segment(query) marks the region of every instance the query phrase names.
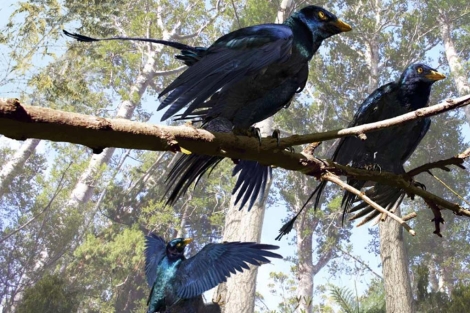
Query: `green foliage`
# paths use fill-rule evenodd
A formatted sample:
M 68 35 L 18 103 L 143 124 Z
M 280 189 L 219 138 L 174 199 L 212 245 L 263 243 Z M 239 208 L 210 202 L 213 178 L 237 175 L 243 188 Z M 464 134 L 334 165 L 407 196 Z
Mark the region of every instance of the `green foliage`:
M 349 289 L 345 287 L 340 287 L 333 285 L 329 285 L 330 294 L 335 304 L 341 308 L 341 312 L 348 313 L 386 313 L 385 302 L 385 293 L 383 283 L 378 280 L 373 280 L 368 289 L 363 296 L 359 297 L 356 295 Z
M 73 210 L 68 205 L 74 185 L 87 168 L 92 154 L 88 148 L 59 143 L 48 143 L 43 154 L 36 152 L 18 172 L 0 201 L 0 277 L 12 288 L 0 290 L 0 301 L 7 312 L 14 307 L 13 299 L 23 292 L 24 300 L 18 308 L 26 312 L 39 311 L 39 305 L 57 305 L 54 312 L 82 310 L 89 312 L 120 312 L 143 311 L 148 292 L 143 271 L 143 236 L 150 230 L 169 238 L 185 233 L 196 238 L 190 254 L 207 243 L 221 238 L 233 180 L 230 174 L 232 164 L 228 159 L 172 207 L 164 206 L 161 198 L 166 188 L 165 180 L 173 155 L 149 152 L 116 150 L 108 165 L 96 170 L 89 202 Z M 0 76 L 0 86 L 6 86 L 24 101 L 37 105 L 103 117 L 115 116 L 120 102 L 132 100 L 133 119 L 147 121 L 154 113 L 157 102 L 155 95 L 177 76 L 173 75 L 154 75 L 146 82 L 148 87 L 142 96 L 136 90 L 137 79 L 149 60 L 155 59 L 154 68 L 159 71 L 171 70 L 181 66 L 173 57 L 175 50 L 145 43 L 121 42 L 79 43 L 61 36 L 61 28 L 97 37 L 128 36 L 161 38 L 173 31 L 178 36 L 190 35 L 182 42 L 197 46 L 206 46 L 231 29 L 259 23 L 274 22 L 279 2 L 251 0 L 228 2 L 154 1 L 28 0 L 17 3 L 15 11 L 0 33 L 0 44 L 9 51 Z M 470 36 L 466 1 L 402 1 L 349 1 L 315 2 L 335 9 L 340 17 L 355 27 L 353 32 L 332 38 L 313 59 L 307 88 L 285 109 L 276 116 L 276 124 L 289 134 L 302 134 L 339 128 L 347 125 L 361 101 L 378 85 L 395 79 L 407 63 L 420 60 L 443 64 L 442 69 L 448 72 L 446 62 L 440 62 L 439 29 L 435 27 L 437 17 L 445 13 L 454 26 L 453 36 L 461 56 L 468 61 Z M 470 258 L 468 221 L 445 212 L 446 226 L 443 239 L 433 235 L 432 215 L 421 201 L 409 201 L 402 206 L 405 211 L 418 210 L 418 218 L 411 222 L 418 235 L 407 243 L 412 269 L 425 260 L 431 272 L 428 279 L 415 282 L 423 313 L 445 304 L 450 312 L 464 312 L 470 302 L 468 285 Z M 329 186 L 320 210 L 314 212 L 311 206 L 305 219 L 298 223 L 294 244 L 303 243 L 293 261 L 294 276 L 314 274 L 302 272 L 300 265 L 310 262 L 313 266 L 328 255 L 331 275 L 350 274 L 349 264 L 338 257 L 337 247 L 350 239 L 350 224 L 339 227 L 341 190 Z M 462 136 L 464 122 L 461 114 L 454 112 L 434 117 L 431 129 L 406 168 L 456 154 L 467 143 Z M 278 193 L 270 202 L 281 201 L 292 213 L 300 208 L 316 185 L 315 180 L 296 173 L 276 170 L 274 178 Z M 383 312 L 383 286 L 372 281 L 365 296 L 355 296 L 352 292 L 336 287 L 336 298 L 354 310 L 356 303 L 363 312 Z M 276 309 L 280 312 L 293 312 L 305 299 L 297 297 L 298 287 L 294 278 L 282 273 L 273 273 L 270 289 L 283 301 Z M 466 197 L 470 179 L 468 171 L 453 170 L 449 173 L 438 170 L 433 172 Z M 455 95 L 455 88 L 449 78 L 433 88 L 432 103 Z M 429 191 L 438 192 L 447 199 L 460 201 L 435 181 L 424 175 L 418 181 L 425 183 Z M 439 274 L 442 273 L 446 294 L 430 287 Z M 315 153 L 322 157 L 331 155 L 331 143 L 323 143 Z M 11 149 L 1 148 L 0 159 L 7 160 L 14 154 Z M 323 312 L 333 312 L 333 308 L 324 303 L 317 306 Z M 369 63 L 367 53 L 373 49 L 377 64 Z M 47 289 L 55 295 L 48 304 L 44 296 Z M 63 297 L 70 298 L 69 304 L 62 302 Z M 23 291 L 25 283 L 33 286 Z M 305 4 L 294 2 L 296 8 Z
M 45 274 L 35 285 L 25 289 L 21 300 L 17 308 L 16 312 L 21 313 L 33 312 L 56 313 L 65 313 L 76 312 L 80 302 L 79 303 L 80 290 L 76 289 L 74 291 L 74 286 L 63 278 L 57 275 Z

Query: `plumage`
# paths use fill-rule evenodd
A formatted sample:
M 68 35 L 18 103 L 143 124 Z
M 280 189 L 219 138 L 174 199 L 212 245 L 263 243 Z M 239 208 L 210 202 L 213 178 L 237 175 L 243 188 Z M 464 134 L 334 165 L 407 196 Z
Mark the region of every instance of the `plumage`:
M 414 151 L 429 129 L 431 122 L 430 118 L 423 118 L 374 132 L 367 133 L 367 140 L 362 140 L 354 136 L 342 138 L 333 155 L 332 160 L 343 165 L 348 165 L 359 168 L 374 168 L 398 174 L 405 173 L 403 165 Z M 407 67 L 397 82 L 389 83 L 378 88 L 364 101 L 356 113 L 349 127 L 380 121 L 410 112 L 428 105 L 429 98 L 432 84 L 438 80 L 446 77 L 433 69 L 423 64 L 417 63 Z M 366 191 L 367 195 L 389 210 L 395 210 L 404 197 L 403 190 L 376 183 L 373 188 Z M 364 210 L 355 217 L 365 216 L 370 213 L 369 220 L 379 213 L 363 202 L 351 209 L 352 203 L 358 200 L 355 195 L 345 191 L 342 201 L 343 212 Z M 327 182 L 323 180 L 311 195 L 309 201 L 316 193 L 315 208 L 319 206 L 321 195 Z M 366 182 L 348 178 L 347 183 L 360 190 Z M 279 238 L 290 231 L 289 227 L 292 228 L 293 220 L 283 227 Z
M 269 258 L 282 258 L 281 256 L 270 251 L 280 248 L 278 246 L 268 245 L 251 242 L 226 242 L 218 244 L 208 244 L 196 255 L 188 259 L 184 257 L 185 246 L 190 243 L 192 239 L 175 238 L 167 244 L 162 238 L 152 233 L 150 236 L 146 236 L 146 248 L 145 252 L 147 281 L 152 289 L 148 301 L 149 308 L 147 313 L 160 312 L 183 312 L 190 313 L 202 312 L 202 293 L 226 281 L 228 277 L 249 268 L 248 264 L 258 266 L 264 263 L 270 263 Z
M 308 6 L 290 16 L 284 24 L 264 24 L 242 28 L 221 37 L 203 52 L 197 54 L 198 61 L 193 64 L 161 93 L 160 97 L 166 96 L 158 109 L 169 107 L 161 119 L 165 120 L 185 108 L 180 118 L 189 118 L 197 116 L 204 120 L 222 117 L 232 122 L 235 128 L 246 129 L 252 125 L 274 114 L 289 103 L 294 94 L 304 88 L 308 75 L 308 63 L 324 39 L 341 32 L 351 30 L 350 26 L 340 21 L 331 13 L 319 7 Z
M 288 106 L 293 96 L 304 88 L 308 77 L 308 63 L 320 46 L 323 40 L 336 34 L 352 30 L 350 26 L 340 20 L 333 14 L 318 6 L 308 6 L 296 12 L 286 20 L 284 24 L 262 24 L 239 29 L 221 37 L 208 47 L 193 47 L 174 42 L 152 39 L 113 37 L 115 38 L 97 39 L 63 31 L 66 35 L 81 41 L 114 40 L 138 40 L 163 44 L 181 50 L 181 55 L 175 56 L 189 67 L 160 93 L 161 103 L 157 110 L 167 108 L 162 117 L 162 121 L 172 117 L 179 119 L 194 119 L 203 122 L 203 128 L 210 130 L 210 123 L 230 123 L 230 128 L 224 128 L 223 132 L 235 131 L 244 134 L 249 127 L 273 115 L 281 109 Z M 186 191 L 193 182 L 197 183 L 203 174 L 211 170 L 220 162 L 221 158 L 194 155 L 184 156 L 180 157 L 168 178 L 168 203 L 173 203 Z M 250 209 L 257 198 L 264 193 L 267 181 L 271 174 L 271 168 L 249 161 L 240 161 L 234 169 L 234 173 L 240 173 L 234 192 L 238 190 L 236 202 L 241 204 L 240 209 L 248 202 Z
M 212 171 L 223 159 L 222 157 L 192 154 L 182 154 L 177 160 L 171 170 L 166 181 L 168 187 L 165 193 L 167 197 L 166 205 L 172 205 L 179 199 L 181 195 L 185 194 L 194 182 L 195 187 L 205 173 L 209 175 Z M 271 178 L 272 172 L 272 167 L 262 165 L 255 161 L 239 160 L 233 170 L 232 176 L 239 174 L 235 187 L 233 189 L 232 194 L 238 193 L 235 204 L 240 210 L 248 203 L 247 209 L 249 212 L 258 197 L 263 198 L 267 182 Z M 224 118 L 216 118 L 203 125 L 202 128 L 214 132 L 231 132 L 232 128 L 232 124 Z

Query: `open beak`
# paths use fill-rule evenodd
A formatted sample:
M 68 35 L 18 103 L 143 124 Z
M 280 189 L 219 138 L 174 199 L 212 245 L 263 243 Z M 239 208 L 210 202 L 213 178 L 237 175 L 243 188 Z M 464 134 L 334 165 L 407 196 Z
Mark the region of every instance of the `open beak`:
M 430 74 L 425 75 L 425 77 L 431 80 L 436 81 L 446 78 L 446 76 L 436 71 L 431 70 Z
M 183 240 L 183 242 L 184 246 L 185 246 L 192 242 L 193 240 L 193 238 L 187 238 Z
M 341 32 L 347 32 L 352 30 L 352 27 L 348 24 L 344 22 L 339 19 L 338 19 L 332 24 L 341 30 Z

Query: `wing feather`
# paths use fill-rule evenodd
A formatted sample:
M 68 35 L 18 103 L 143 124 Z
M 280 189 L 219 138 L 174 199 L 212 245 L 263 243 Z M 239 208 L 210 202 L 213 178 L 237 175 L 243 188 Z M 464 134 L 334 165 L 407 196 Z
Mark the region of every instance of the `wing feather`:
M 166 243 L 162 237 L 160 237 L 153 233 L 152 232 L 149 236 L 145 236 L 145 252 L 144 250 L 145 258 L 145 267 L 147 282 L 149 286 L 153 287 L 154 283 L 156 279 L 157 267 L 158 265 L 165 255 L 166 251 Z
M 256 242 L 228 242 L 219 244 L 208 244 L 195 256 L 182 262 L 179 268 L 175 284 L 175 289 L 179 298 L 191 298 L 197 296 L 221 283 L 226 281 L 231 274 L 235 274 L 249 268 L 247 264 L 258 266 L 264 263 L 270 263 L 269 258 L 281 258 L 283 257 L 270 251 L 279 248 L 278 246 L 254 243 Z

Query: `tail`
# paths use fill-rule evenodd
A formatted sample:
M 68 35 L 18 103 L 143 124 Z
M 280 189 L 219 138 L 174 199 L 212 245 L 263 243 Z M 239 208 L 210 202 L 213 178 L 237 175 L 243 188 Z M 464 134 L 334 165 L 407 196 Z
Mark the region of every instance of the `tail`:
M 206 172 L 210 170 L 209 174 L 223 159 L 222 157 L 218 157 L 192 154 L 190 155 L 182 154 L 179 158 L 173 168 L 172 168 L 166 181 L 168 187 L 165 193 L 164 198 L 168 193 L 170 194 L 166 202 L 166 205 L 173 205 L 178 200 L 181 195 L 185 194 L 190 186 L 194 182 L 196 186 L 200 179 Z
M 348 211 L 349 213 L 353 203 L 357 201 L 357 196 L 354 194 L 347 191 L 345 191 L 342 199 L 341 206 L 343 208 L 342 223 L 344 225 L 345 216 Z M 350 179 L 348 179 L 347 182 L 349 185 L 359 190 L 365 185 L 365 181 L 361 181 Z
M 75 33 L 71 33 L 63 29 L 63 33 L 67 36 L 75 39 L 82 42 L 87 42 L 108 41 L 113 40 L 136 41 L 140 41 L 154 43 L 158 44 L 162 44 L 182 51 L 183 56 L 180 56 L 183 58 L 185 54 L 190 55 L 185 58 L 190 58 L 192 51 L 195 55 L 199 55 L 203 51 L 205 51 L 205 48 L 198 47 L 194 47 L 183 44 L 176 42 L 169 41 L 149 38 L 133 37 L 121 37 L 99 38 L 94 38 L 82 35 Z M 185 60 L 182 61 L 186 64 L 188 63 Z M 194 59 L 192 63 L 194 65 Z
M 272 168 L 269 166 L 262 165 L 255 161 L 240 160 L 233 170 L 232 176 L 239 174 L 236 184 L 232 192 L 232 196 L 237 193 L 235 204 L 236 205 L 242 200 L 238 209 L 241 210 L 249 200 L 248 211 L 250 211 L 257 198 L 263 199 L 266 189 L 267 182 L 272 178 Z
M 296 220 L 303 210 L 307 205 L 316 193 L 315 204 L 314 202 L 314 207 L 315 211 L 317 209 L 320 202 L 321 196 L 324 189 L 327 183 L 327 181 L 322 181 L 315 189 L 312 193 L 299 211 L 293 218 L 283 225 L 279 231 L 279 235 L 274 239 L 280 241 L 283 236 L 288 234 L 293 228 L 293 226 Z
M 377 183 L 375 186 L 365 191 L 365 195 L 378 204 L 387 210 L 392 212 L 396 211 L 403 200 L 405 195 L 403 189 L 396 188 L 386 185 Z M 362 202 L 352 208 L 348 209 L 349 213 L 359 212 L 350 218 L 350 220 L 355 220 L 365 216 L 365 218 L 361 221 L 359 225 L 362 225 L 370 221 L 376 217 L 381 213 L 374 209 L 364 202 Z

